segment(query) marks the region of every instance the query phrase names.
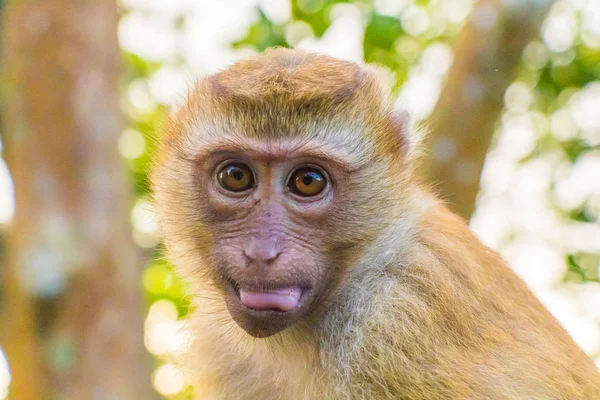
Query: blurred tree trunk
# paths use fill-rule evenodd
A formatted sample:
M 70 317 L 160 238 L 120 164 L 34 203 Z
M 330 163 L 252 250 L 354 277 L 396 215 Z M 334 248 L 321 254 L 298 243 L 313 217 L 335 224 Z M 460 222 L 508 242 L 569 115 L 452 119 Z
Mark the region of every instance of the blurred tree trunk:
M 5 351 L 12 373 L 11 398 L 19 400 L 64 399 L 150 399 L 155 396 L 150 384 L 150 360 L 143 346 L 143 300 L 140 279 L 141 259 L 130 238 L 129 215 L 131 187 L 117 151 L 117 137 L 122 129 L 118 93 L 120 53 L 117 42 L 117 10 L 115 0 L 15 0 L 6 2 L 3 12 L 4 133 L 7 162 L 14 180 L 16 195 L 16 213 L 7 237 L 4 289 L 5 305 L 2 316 L 0 344 Z
M 424 167 L 428 180 L 435 183 L 437 190 L 453 210 L 468 220 L 474 210 L 483 163 L 504 104 L 503 97 L 505 90 L 516 77 L 524 48 L 539 32 L 540 25 L 550 5 L 550 0 L 526 0 L 515 2 L 496 0 L 481 0 L 476 6 L 459 37 L 455 50 L 454 62 L 439 100 L 428 124 L 431 132 L 428 141 L 433 154 Z

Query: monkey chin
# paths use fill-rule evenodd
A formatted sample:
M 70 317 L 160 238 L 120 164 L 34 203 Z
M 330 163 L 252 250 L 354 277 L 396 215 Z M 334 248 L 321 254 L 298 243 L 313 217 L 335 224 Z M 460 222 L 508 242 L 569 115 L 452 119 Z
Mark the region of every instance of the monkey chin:
M 240 298 L 239 292 L 232 287 L 229 287 L 225 296 L 227 307 L 232 318 L 246 333 L 255 338 L 266 338 L 276 334 L 295 324 L 306 312 L 307 306 L 311 290 L 304 290 L 297 308 L 288 311 L 252 309 L 243 305 Z

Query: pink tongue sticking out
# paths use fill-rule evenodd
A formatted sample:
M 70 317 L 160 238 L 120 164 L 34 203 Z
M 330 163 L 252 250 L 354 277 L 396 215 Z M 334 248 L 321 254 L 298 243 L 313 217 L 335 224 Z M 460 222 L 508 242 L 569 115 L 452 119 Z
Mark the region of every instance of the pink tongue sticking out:
M 259 310 L 269 310 L 276 309 L 280 311 L 286 312 L 298 307 L 299 301 L 303 291 L 298 287 L 290 287 L 281 289 L 262 292 L 249 292 L 241 289 L 239 293 L 240 295 L 241 303 L 248 308 Z

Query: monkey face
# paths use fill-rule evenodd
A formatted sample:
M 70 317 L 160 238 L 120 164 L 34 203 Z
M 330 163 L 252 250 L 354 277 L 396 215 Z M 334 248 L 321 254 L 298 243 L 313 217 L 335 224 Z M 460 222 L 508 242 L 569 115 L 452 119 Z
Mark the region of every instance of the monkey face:
M 332 275 L 339 273 L 341 260 L 328 257 L 328 246 L 332 246 L 331 217 L 340 203 L 337 198 L 349 176 L 342 161 L 328 160 L 296 150 L 288 145 L 272 145 L 260 145 L 250 151 L 232 152 L 209 152 L 202 160 L 197 175 L 197 186 L 203 199 L 202 219 L 211 232 L 212 242 L 208 249 L 217 284 L 223 293 L 228 310 L 235 322 L 253 337 L 268 337 L 298 322 L 309 323 L 309 317 L 330 291 Z
M 277 62 L 264 63 L 262 58 L 251 59 L 220 73 L 201 80 L 181 108 L 174 111 L 167 124 L 152 180 L 163 232 L 169 255 L 183 275 L 202 293 L 216 288 L 223 305 L 237 324 L 253 337 L 267 337 L 293 325 L 307 329 L 340 298 L 347 275 L 353 271 L 366 248 L 402 209 L 395 187 L 408 188 L 410 169 L 407 162 L 410 143 L 384 94 L 386 90 L 376 71 L 346 62 L 309 54 L 296 59 L 285 50 L 276 54 Z
M 362 250 L 384 225 L 391 207 L 372 208 L 372 198 L 383 190 L 390 175 L 374 161 L 365 162 L 364 149 L 355 145 L 355 153 L 349 153 L 345 147 L 335 146 L 331 135 L 325 143 L 321 139 L 299 136 L 263 138 L 243 137 L 235 132 L 202 142 L 198 148 L 181 157 L 176 152 L 154 175 L 163 183 L 155 192 L 161 215 L 166 244 L 179 269 L 194 285 L 216 290 L 233 320 L 249 334 L 255 337 L 268 337 L 293 325 L 300 329 L 311 329 L 313 322 L 333 304 L 343 286 L 344 278 L 352 269 Z
M 343 288 L 345 276 L 353 270 L 363 250 L 385 225 L 395 205 L 386 203 L 386 191 L 393 177 L 384 160 L 368 159 L 370 142 L 356 144 L 349 153 L 347 146 L 337 146 L 333 134 L 325 141 L 317 136 L 302 135 L 261 138 L 243 136 L 235 132 L 206 139 L 182 157 L 175 153 L 155 174 L 155 181 L 158 175 L 163 185 L 155 191 L 161 214 L 166 245 L 179 268 L 193 284 L 217 289 L 232 319 L 249 334 L 255 337 L 268 337 L 293 325 L 301 329 L 311 329 L 314 321 L 330 308 Z M 377 207 L 373 207 L 375 196 L 380 199 Z

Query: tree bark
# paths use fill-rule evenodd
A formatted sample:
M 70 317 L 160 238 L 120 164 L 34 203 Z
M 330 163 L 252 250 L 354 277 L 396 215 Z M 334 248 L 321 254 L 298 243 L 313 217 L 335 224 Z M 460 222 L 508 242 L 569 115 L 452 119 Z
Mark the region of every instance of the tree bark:
M 454 62 L 439 100 L 429 120 L 430 135 L 427 140 L 433 154 L 424 167 L 424 174 L 446 201 L 451 209 L 468 220 L 473 213 L 485 156 L 503 108 L 503 96 L 506 89 L 516 77 L 524 48 L 538 33 L 543 18 L 549 8 L 551 1 L 528 0 L 510 3 L 498 0 L 481 0 L 476 6 L 459 37 L 455 50 Z
M 6 354 L 12 374 L 10 398 L 22 400 L 57 399 L 151 399 L 156 396 L 150 385 L 150 359 L 143 346 L 143 301 L 140 276 L 142 260 L 131 240 L 131 230 L 128 222 L 132 188 L 117 150 L 117 138 L 122 128 L 118 92 L 120 53 L 117 41 L 117 10 L 115 0 L 13 0 L 4 4 L 3 27 L 3 132 L 7 163 L 15 183 L 16 211 L 6 239 L 4 296 L 0 343 Z

